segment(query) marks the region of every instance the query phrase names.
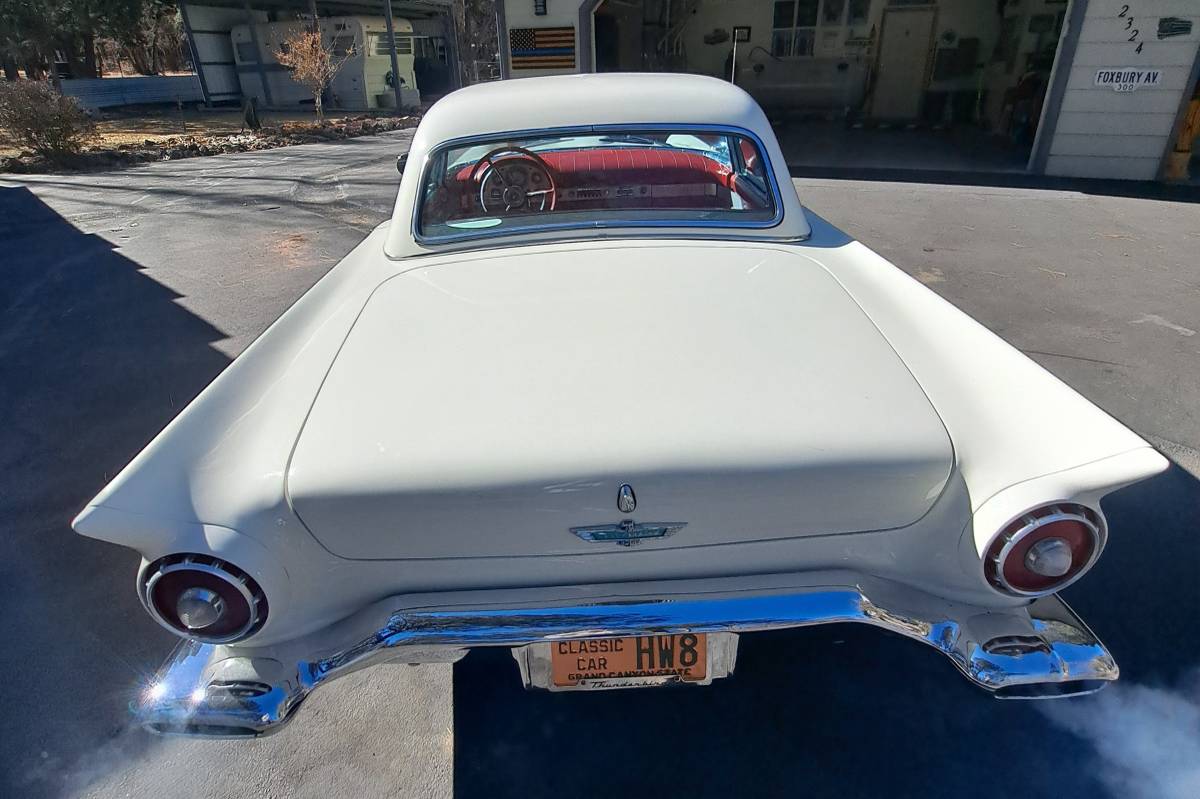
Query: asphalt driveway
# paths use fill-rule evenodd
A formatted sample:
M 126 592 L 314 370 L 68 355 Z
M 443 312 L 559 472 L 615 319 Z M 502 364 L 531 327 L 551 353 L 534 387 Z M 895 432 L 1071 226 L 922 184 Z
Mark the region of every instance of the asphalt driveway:
M 1152 441 L 1179 464 L 1164 476 L 1116 494 L 1106 504 L 1113 534 L 1105 559 L 1067 597 L 1114 651 L 1123 669 L 1123 682 L 1092 699 L 1037 704 L 993 701 L 965 684 L 946 661 L 914 644 L 873 631 L 835 626 L 745 639 L 736 677 L 707 689 L 574 695 L 524 693 L 507 652 L 475 653 L 455 667 L 383 667 L 359 673 L 320 691 L 279 736 L 246 743 L 153 738 L 129 727 L 128 701 L 174 642 L 145 616 L 133 594 L 134 554 L 71 534 L 70 516 L 244 347 L 390 212 L 396 184 L 393 163 L 410 133 L 174 162 L 103 174 L 0 180 L 0 419 L 0 602 L 5 622 L 0 654 L 0 796 L 434 796 L 753 795 L 864 796 L 1199 796 L 1200 634 L 1191 616 L 1200 599 L 1200 455 L 1200 205 L 1060 190 L 800 180 L 805 204 L 949 298 Z

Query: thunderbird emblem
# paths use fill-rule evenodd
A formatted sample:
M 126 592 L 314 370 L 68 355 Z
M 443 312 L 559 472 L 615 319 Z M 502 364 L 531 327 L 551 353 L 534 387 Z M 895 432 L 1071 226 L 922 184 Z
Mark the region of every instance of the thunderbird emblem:
M 672 522 L 638 523 L 631 519 L 626 519 L 614 524 L 610 524 L 574 527 L 570 528 L 571 532 L 586 541 L 597 542 L 610 542 L 629 547 L 645 539 L 662 538 L 670 535 L 686 526 L 687 522 Z M 632 513 L 637 507 L 636 496 L 631 485 L 623 483 L 618 490 L 617 509 L 624 513 Z
M 597 542 L 609 542 L 628 547 L 646 539 L 663 538 L 672 534 L 686 526 L 687 522 L 637 523 L 630 519 L 614 524 L 597 525 L 570 528 L 571 532 L 586 541 Z

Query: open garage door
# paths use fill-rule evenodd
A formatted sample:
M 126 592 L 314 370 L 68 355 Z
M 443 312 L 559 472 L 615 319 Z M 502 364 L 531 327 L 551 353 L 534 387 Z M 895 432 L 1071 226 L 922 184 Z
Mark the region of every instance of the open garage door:
M 1066 0 L 743 0 L 601 0 L 592 11 L 596 71 L 672 70 L 734 79 L 760 102 L 775 124 L 789 161 L 797 166 L 842 168 L 1024 171 L 1036 135 L 1069 4 Z

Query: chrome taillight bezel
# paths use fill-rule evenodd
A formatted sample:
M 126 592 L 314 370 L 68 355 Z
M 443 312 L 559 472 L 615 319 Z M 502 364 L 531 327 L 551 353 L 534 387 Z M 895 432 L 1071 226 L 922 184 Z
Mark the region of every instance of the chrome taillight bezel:
M 242 640 L 258 632 L 266 621 L 268 610 L 267 599 L 259 584 L 248 574 L 233 564 L 214 556 L 192 553 L 180 553 L 161 558 L 153 562 L 144 570 L 139 589 L 139 597 L 150 616 L 163 627 L 181 637 L 209 644 L 224 644 Z M 188 629 L 175 619 L 174 611 L 164 611 L 155 600 L 155 588 L 164 577 L 183 572 L 197 572 L 227 584 L 245 603 L 247 617 L 245 622 L 232 631 L 219 635 L 207 635 L 202 631 Z
M 1074 583 L 1088 572 L 1101 554 L 1107 535 L 1105 520 L 1099 511 L 1077 502 L 1061 501 L 1037 506 L 1026 511 L 1009 521 L 989 543 L 984 556 L 984 571 L 987 581 L 997 590 L 1013 596 L 1034 598 L 1055 593 Z M 1062 579 L 1046 589 L 1030 590 L 1012 585 L 1003 573 L 1008 558 L 1021 543 L 1050 524 L 1063 521 L 1079 523 L 1087 530 L 1091 539 L 1091 551 L 1083 563 L 1074 568 Z

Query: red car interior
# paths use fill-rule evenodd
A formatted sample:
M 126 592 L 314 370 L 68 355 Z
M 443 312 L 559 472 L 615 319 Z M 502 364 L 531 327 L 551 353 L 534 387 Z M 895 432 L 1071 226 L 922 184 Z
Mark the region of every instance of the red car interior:
M 731 194 L 736 192 L 748 208 L 761 209 L 763 204 L 752 195 L 738 190 L 736 177 L 728 167 L 705 155 L 668 148 L 615 147 L 602 149 L 588 148 L 537 153 L 550 171 L 556 190 L 555 209 L 571 211 L 622 208 L 706 209 L 727 210 L 732 208 Z M 457 209 L 449 218 L 478 215 L 481 211 L 478 199 L 480 184 L 488 170 L 488 164 L 471 164 L 460 168 L 448 182 L 430 200 L 431 205 Z M 497 165 L 511 157 L 533 165 L 523 156 L 505 156 L 496 159 Z

